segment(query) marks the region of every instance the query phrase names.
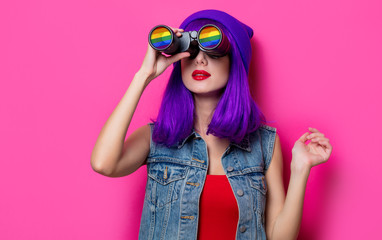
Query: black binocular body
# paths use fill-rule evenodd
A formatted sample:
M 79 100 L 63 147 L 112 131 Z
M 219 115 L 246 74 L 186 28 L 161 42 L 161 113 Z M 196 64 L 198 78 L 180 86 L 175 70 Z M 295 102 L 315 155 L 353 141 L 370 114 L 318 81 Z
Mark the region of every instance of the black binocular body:
M 228 39 L 221 29 L 215 25 L 211 24 L 206 24 L 198 31 L 181 32 L 182 35 L 179 37 L 173 32 L 171 28 L 165 25 L 156 25 L 150 32 L 148 38 L 150 46 L 156 50 L 164 53 L 168 55 L 173 55 L 182 52 L 190 52 L 190 58 L 195 58 L 199 52 L 201 50 L 214 57 L 222 57 L 229 53 L 230 47 L 230 43 Z

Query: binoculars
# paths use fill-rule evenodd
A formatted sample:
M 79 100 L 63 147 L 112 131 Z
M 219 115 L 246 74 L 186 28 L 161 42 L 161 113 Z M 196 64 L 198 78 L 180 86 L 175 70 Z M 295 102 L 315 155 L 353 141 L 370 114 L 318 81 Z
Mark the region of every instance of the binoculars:
M 153 28 L 152 29 L 149 34 L 148 39 L 150 46 L 156 50 L 164 53 L 168 55 L 174 55 L 181 52 L 190 52 L 190 58 L 195 58 L 198 54 L 200 50 L 213 57 L 222 57 L 229 53 L 230 47 L 230 42 L 226 36 L 220 28 L 213 24 L 206 24 L 198 31 L 179 32 L 183 35 L 178 38 L 171 28 L 165 25 L 158 25 Z

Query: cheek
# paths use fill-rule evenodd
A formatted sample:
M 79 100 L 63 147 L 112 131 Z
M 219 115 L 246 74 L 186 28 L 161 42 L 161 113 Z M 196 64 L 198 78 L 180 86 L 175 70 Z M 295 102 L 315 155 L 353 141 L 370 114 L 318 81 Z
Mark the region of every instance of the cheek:
M 227 58 L 223 65 L 225 66 L 223 67 L 222 72 L 227 79 L 228 79 L 230 72 L 230 60 L 231 59 Z
M 230 74 L 230 72 L 229 65 L 225 70 L 225 74 L 227 77 L 228 78 Z
M 188 67 L 187 63 L 181 60 L 181 72 L 182 78 L 186 77 L 188 74 L 188 70 L 187 65 Z
M 181 69 L 182 74 L 184 70 L 184 64 L 182 59 L 180 63 L 181 67 L 180 66 Z
M 189 83 L 188 85 L 188 83 L 191 81 L 188 73 L 187 70 L 186 63 L 181 62 L 181 73 L 182 81 L 186 88 L 188 88 Z
M 225 78 L 228 80 L 230 73 L 230 67 L 228 63 L 224 69 L 223 69 L 222 73 L 223 73 Z

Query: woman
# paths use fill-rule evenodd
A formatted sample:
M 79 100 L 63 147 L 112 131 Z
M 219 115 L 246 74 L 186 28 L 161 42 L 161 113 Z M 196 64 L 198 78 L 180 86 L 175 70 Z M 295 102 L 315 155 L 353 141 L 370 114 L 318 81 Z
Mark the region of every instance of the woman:
M 225 56 L 215 57 L 205 51 L 199 50 L 195 56 L 186 51 L 167 57 L 155 50 L 149 45 L 141 67 L 134 77 L 126 93 L 103 127 L 92 153 L 91 164 L 94 170 L 106 176 L 117 177 L 129 175 L 146 163 L 148 176 L 139 236 L 140 239 L 296 239 L 298 235 L 301 219 L 305 188 L 311 167 L 327 161 L 333 149 L 327 137 L 312 127 L 297 140 L 292 150 L 291 177 L 286 198 L 283 184 L 282 173 L 283 163 L 279 137 L 276 133 L 276 129 L 265 124 L 265 118 L 251 97 L 248 85 L 248 72 L 251 55 L 250 40 L 253 34 L 252 29 L 227 13 L 216 10 L 203 10 L 193 14 L 184 21 L 179 28 L 171 28 L 179 38 L 184 31 L 198 30 L 206 24 L 214 24 L 221 29 L 230 42 L 230 50 Z M 140 97 L 147 85 L 174 62 L 174 67 L 167 86 L 157 120 L 139 128 L 130 135 L 124 143 L 125 136 Z M 312 140 L 308 145 L 304 144 L 308 139 Z

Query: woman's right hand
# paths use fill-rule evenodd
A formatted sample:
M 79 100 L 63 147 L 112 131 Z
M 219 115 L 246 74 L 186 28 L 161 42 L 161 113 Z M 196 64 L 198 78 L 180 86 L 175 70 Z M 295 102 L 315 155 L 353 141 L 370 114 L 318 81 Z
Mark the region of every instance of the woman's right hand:
M 162 74 L 167 67 L 177 61 L 183 58 L 191 56 L 189 52 L 183 52 L 167 57 L 163 55 L 162 54 L 162 53 L 154 49 L 148 43 L 148 48 L 141 67 L 138 71 L 146 76 L 147 76 L 147 81 L 146 85 L 161 74 Z M 174 28 L 170 27 L 179 38 L 184 30 L 182 29 Z

